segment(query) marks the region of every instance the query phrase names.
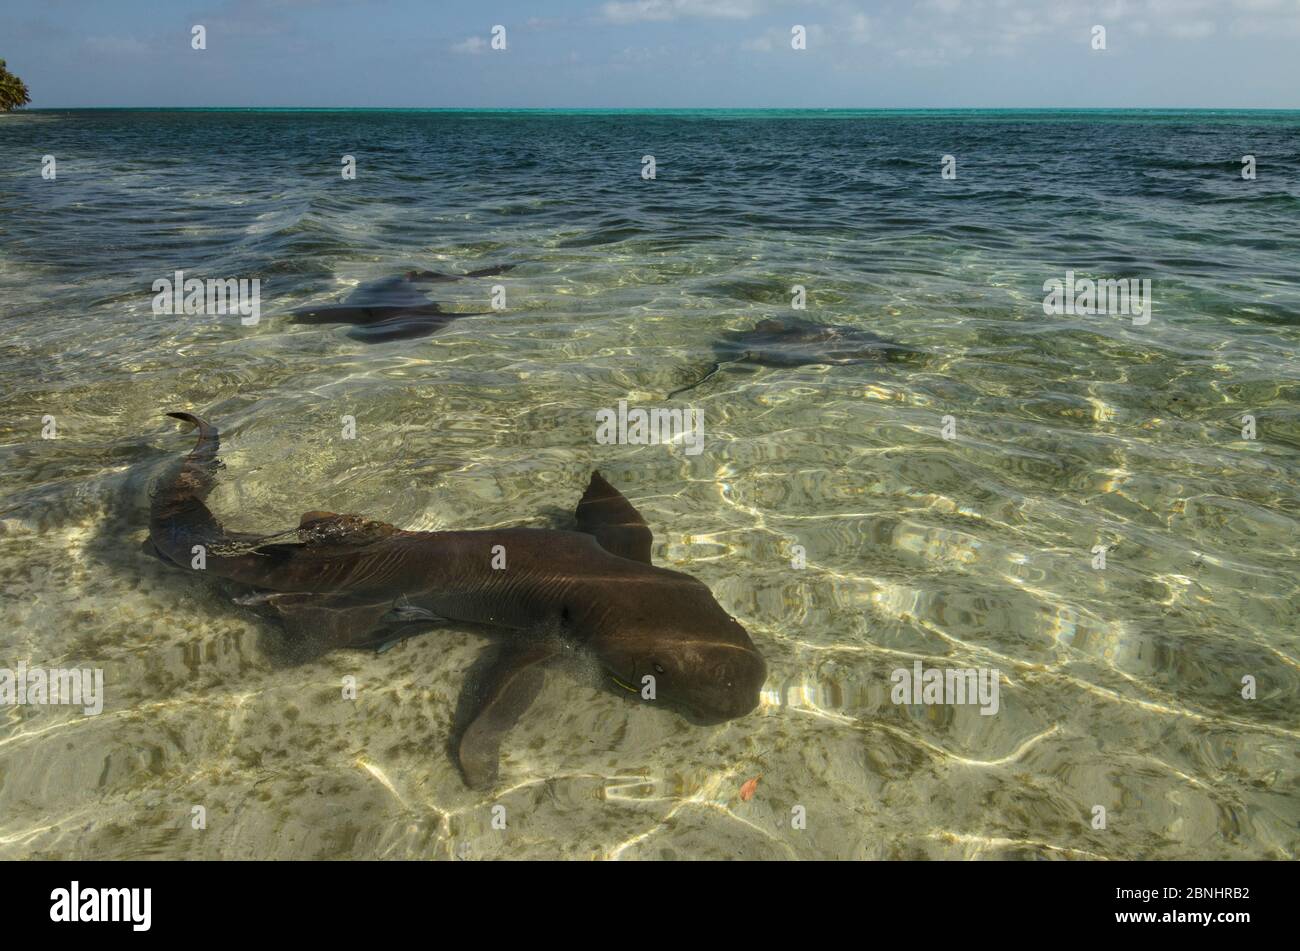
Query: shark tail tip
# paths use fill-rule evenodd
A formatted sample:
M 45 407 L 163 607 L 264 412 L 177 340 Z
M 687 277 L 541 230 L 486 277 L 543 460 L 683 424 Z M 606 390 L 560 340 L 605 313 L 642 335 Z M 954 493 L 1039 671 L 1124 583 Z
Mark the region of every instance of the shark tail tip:
M 215 433 L 215 428 L 204 418 L 194 414 L 186 412 L 177 411 L 165 413 L 167 417 L 172 418 L 188 423 L 193 427 L 199 428 L 204 435 Z
M 165 416 L 188 423 L 198 430 L 198 440 L 191 454 L 192 459 L 201 457 L 214 458 L 219 448 L 219 435 L 218 430 L 202 417 L 186 412 L 168 412 Z

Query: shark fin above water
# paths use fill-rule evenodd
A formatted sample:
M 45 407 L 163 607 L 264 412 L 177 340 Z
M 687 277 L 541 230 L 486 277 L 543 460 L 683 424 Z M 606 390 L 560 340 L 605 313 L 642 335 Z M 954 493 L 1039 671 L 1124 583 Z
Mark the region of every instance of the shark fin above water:
M 602 548 L 614 555 L 651 565 L 652 532 L 640 514 L 622 494 L 605 480 L 598 471 L 594 471 L 575 512 L 579 530 L 595 537 Z

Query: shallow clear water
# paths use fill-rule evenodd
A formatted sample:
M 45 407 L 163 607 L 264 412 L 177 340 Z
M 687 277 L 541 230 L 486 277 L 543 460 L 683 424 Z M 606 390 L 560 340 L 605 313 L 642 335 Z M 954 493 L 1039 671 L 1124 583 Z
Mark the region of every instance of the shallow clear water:
M 0 707 L 0 857 L 214 857 L 1295 858 L 1297 838 L 1300 372 L 1300 113 L 530 114 L 526 113 L 105 111 L 0 116 L 0 665 L 103 667 L 108 700 L 98 717 L 58 707 Z M 271 532 L 311 509 L 357 512 L 416 529 L 560 525 L 597 465 L 639 507 L 656 534 L 655 561 L 696 575 L 749 631 L 771 668 L 760 711 L 712 728 L 558 673 L 503 747 L 501 786 L 489 795 L 466 790 L 443 745 L 463 677 L 485 640 L 467 627 L 433 631 L 380 654 L 343 651 L 297 666 L 277 661 L 269 622 L 231 603 L 231 592 L 140 555 L 150 482 L 192 442 L 163 412 L 200 411 L 223 428 L 225 469 L 210 504 L 233 530 Z M 718 334 L 789 314 L 791 285 L 808 288 L 807 320 L 860 327 L 925 351 L 922 361 L 782 367 L 730 365 L 676 403 L 704 410 L 705 448 L 597 445 L 593 413 L 623 399 L 648 408 L 705 372 Z M 290 325 L 287 311 L 412 267 L 463 271 L 514 262 L 507 276 L 439 287 L 450 309 L 485 311 L 490 283 L 506 287 L 508 310 L 464 319 L 426 339 L 366 346 L 336 327 Z M 1066 273 L 1152 279 L 1155 315 L 1145 326 L 1119 316 L 1044 317 L 1043 282 Z M 262 279 L 262 321 L 153 315 L 151 285 L 179 268 L 189 276 Z M 1000 669 L 1000 709 L 892 703 L 890 672 L 914 664 Z M 1241 179 L 1241 155 L 1257 155 L 1258 179 Z M 338 174 L 343 153 L 359 160 L 355 182 Z M 941 155 L 957 157 L 957 180 L 940 178 Z M 58 159 L 56 181 L 39 176 L 44 154 Z M 356 416 L 357 439 L 341 439 L 341 416 Z M 658 179 L 640 178 L 644 154 L 656 156 Z M 1242 439 L 1242 415 L 1256 417 L 1257 439 Z M 506 806 L 507 829 L 491 827 L 494 804 Z M 358 699 L 340 698 L 347 675 L 357 677 Z

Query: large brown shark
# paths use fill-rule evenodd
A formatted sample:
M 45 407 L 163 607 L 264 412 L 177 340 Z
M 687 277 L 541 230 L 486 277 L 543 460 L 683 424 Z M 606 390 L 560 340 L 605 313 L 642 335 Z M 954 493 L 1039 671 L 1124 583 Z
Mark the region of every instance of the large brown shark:
M 257 591 L 240 603 L 265 605 L 277 612 L 291 637 L 310 640 L 324 648 L 374 646 L 391 640 L 410 622 L 469 622 L 503 629 L 506 645 L 488 671 L 466 727 L 454 747 L 468 784 L 487 787 L 497 779 L 499 742 L 541 689 L 545 664 L 577 648 L 589 652 L 610 676 L 633 693 L 682 706 L 697 721 L 715 722 L 745 716 L 757 706 L 767 667 L 744 628 L 718 604 L 707 587 L 687 574 L 651 565 L 652 533 L 636 509 L 596 472 L 575 511 L 579 531 L 532 529 L 414 532 L 355 515 L 307 512 L 296 529 L 268 536 L 227 533 L 204 503 L 219 468 L 217 429 L 187 412 L 170 414 L 199 428 L 198 444 L 158 486 L 151 502 L 149 549 L 166 561 L 250 586 Z

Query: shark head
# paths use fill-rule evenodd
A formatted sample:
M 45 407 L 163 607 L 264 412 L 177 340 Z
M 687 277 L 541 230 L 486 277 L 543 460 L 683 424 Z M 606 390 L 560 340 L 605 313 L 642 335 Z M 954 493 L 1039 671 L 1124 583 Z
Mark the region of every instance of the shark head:
M 620 686 L 641 696 L 682 708 L 695 722 L 714 723 L 741 717 L 756 709 L 767 674 L 766 665 L 743 626 L 723 610 L 703 584 L 675 572 L 663 572 L 682 579 L 677 585 L 622 611 L 617 626 L 594 637 L 589 643 L 603 666 Z

